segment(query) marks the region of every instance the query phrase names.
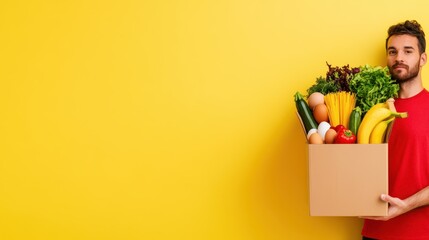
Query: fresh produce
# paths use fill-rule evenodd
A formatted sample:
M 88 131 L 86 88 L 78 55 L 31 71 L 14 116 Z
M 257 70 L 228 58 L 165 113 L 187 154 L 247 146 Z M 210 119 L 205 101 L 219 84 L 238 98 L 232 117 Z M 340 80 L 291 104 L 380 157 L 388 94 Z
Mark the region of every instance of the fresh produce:
M 337 133 L 346 129 L 347 128 L 343 125 L 339 124 L 340 125 L 335 126 L 335 128 L 334 128 Z
M 369 143 L 375 144 L 380 143 L 386 143 L 388 139 L 387 132 L 388 134 L 389 127 L 395 119 L 394 115 L 393 117 L 390 117 L 386 120 L 379 122 L 373 129 L 369 138 Z M 380 107 L 384 107 L 389 109 L 394 112 L 396 112 L 396 109 L 394 104 L 395 100 L 392 98 L 388 98 L 390 99 L 387 99 L 386 103 L 379 103 L 374 106 L 374 108 Z
M 315 92 L 311 94 L 307 99 L 308 104 L 311 110 L 314 110 L 315 107 L 320 104 L 324 104 L 324 95 L 322 93 L 318 92 Z
M 295 92 L 297 93 L 294 95 L 296 106 L 296 108 L 301 119 L 304 125 L 304 127 L 307 133 L 310 129 L 314 128 L 318 129 L 318 125 L 313 116 L 312 112 L 309 107 L 307 103 L 299 92 Z
M 355 106 L 356 100 L 355 95 L 349 92 L 341 91 L 342 92 L 330 93 L 325 96 L 325 102 L 328 109 L 328 113 L 330 122 L 332 126 L 340 125 L 344 125 L 347 129 L 349 124 L 350 115 Z
M 379 108 L 388 108 L 388 106 L 386 102 L 380 102 L 382 103 L 378 103 L 372 106 L 371 109 L 373 111 Z
M 392 97 L 396 97 L 399 90 L 399 85 L 395 81 L 391 79 L 388 68 L 379 66 L 373 67 L 369 65 L 364 65 L 366 66 L 360 67 L 360 72 L 353 76 L 349 83 L 350 88 L 351 92 L 355 93 L 357 101 L 356 106 L 360 107 L 362 111 L 362 116 L 364 116 L 369 109 L 373 106 L 378 103 L 386 102 L 386 100 Z
M 349 126 L 350 130 L 354 133 L 353 134 L 357 135 L 357 132 L 362 119 L 362 115 L 361 117 L 362 112 L 360 108 L 361 107 L 355 107 L 352 111 L 350 115 Z
M 339 85 L 340 86 L 339 91 L 344 91 L 348 92 L 350 91 L 349 84 L 350 80 L 354 77 L 354 75 L 360 72 L 360 68 L 350 68 L 348 64 L 340 68 L 339 66 L 333 67 L 327 63 L 329 69 L 326 77 L 327 81 L 336 81 Z
M 384 120 L 378 123 L 374 128 L 371 133 L 369 141 L 370 144 L 378 144 L 385 143 L 386 141 L 386 137 L 387 129 L 389 125 L 395 118 L 396 117 L 391 117 L 386 120 Z
M 318 77 L 316 80 L 315 84 L 308 89 L 307 90 L 307 96 L 311 96 L 310 95 L 315 92 L 319 92 L 325 95 L 326 94 L 339 91 L 339 86 L 336 82 L 332 81 L 327 81 L 326 78 L 322 77 Z
M 356 142 L 356 136 L 352 131 L 348 129 L 345 129 L 337 133 L 336 140 L 335 138 L 335 143 L 340 144 L 352 144 Z
M 316 105 L 313 110 L 313 115 L 317 123 L 319 123 L 319 124 L 324 121 L 327 122 L 329 121 L 328 109 L 326 105 L 323 103 Z
M 325 95 L 332 92 L 344 91 L 348 92 L 350 91 L 349 82 L 360 70 L 359 68 L 350 68 L 349 65 L 345 65 L 342 67 L 333 67 L 329 64 L 327 62 L 328 70 L 325 78 L 321 77 L 317 78 L 315 84 L 310 87 L 307 91 L 308 96 L 315 92 L 319 92 Z
M 376 125 L 380 122 L 385 120 L 390 117 L 396 117 L 403 118 L 407 117 L 407 113 L 400 113 L 394 112 L 387 108 L 387 104 L 383 103 L 381 104 L 377 104 L 372 107 L 363 118 L 358 130 L 357 141 L 360 144 L 366 144 L 370 143 L 369 141 L 371 133 Z
M 328 70 L 325 77 L 319 77 L 313 85 L 307 89 L 306 102 L 300 93 L 295 93 L 295 100 L 297 109 L 309 141 L 312 136 L 313 143 L 317 137 L 312 135 L 316 132 L 322 139 L 325 143 L 336 143 L 337 137 L 339 142 L 345 142 L 345 138 L 355 138 L 357 143 L 378 143 L 387 141 L 386 135 L 393 121 L 393 119 L 407 117 L 407 113 L 397 113 L 391 100 L 398 95 L 399 86 L 391 77 L 387 67 L 364 65 L 357 68 L 353 68 L 347 65 L 341 67 L 329 65 L 327 62 Z M 330 129 L 326 129 L 325 123 L 330 125 Z M 324 129 L 320 130 L 321 123 Z
M 312 144 L 323 144 L 323 139 L 321 135 L 319 133 L 315 132 L 316 133 L 311 134 L 309 138 L 309 143 Z

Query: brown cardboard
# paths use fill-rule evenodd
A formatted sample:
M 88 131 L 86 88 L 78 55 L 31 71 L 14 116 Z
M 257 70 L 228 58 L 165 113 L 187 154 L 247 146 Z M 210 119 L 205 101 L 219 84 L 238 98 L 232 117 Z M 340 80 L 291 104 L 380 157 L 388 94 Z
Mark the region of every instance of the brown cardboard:
M 388 193 L 388 159 L 387 144 L 308 144 L 310 208 L 310 216 L 383 216 L 387 215 L 388 204 L 380 200 L 380 195 L 384 193 Z
M 301 118 L 297 112 L 298 119 L 304 132 L 308 147 L 310 212 L 310 216 L 387 216 L 388 204 L 380 199 L 381 194 L 385 193 L 388 194 L 388 144 L 308 144 L 305 128 Z M 389 109 L 396 112 L 393 98 L 387 101 Z M 388 127 L 386 138 L 387 143 L 394 120 Z

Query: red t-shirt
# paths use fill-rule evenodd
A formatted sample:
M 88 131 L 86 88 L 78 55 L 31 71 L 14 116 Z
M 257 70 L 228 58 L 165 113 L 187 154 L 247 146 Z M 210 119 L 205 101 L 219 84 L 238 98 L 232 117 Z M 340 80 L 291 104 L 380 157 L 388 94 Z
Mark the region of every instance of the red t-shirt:
M 404 199 L 414 194 L 425 187 L 429 186 L 429 93 L 425 88 L 418 95 L 405 99 L 395 99 L 395 105 L 397 112 L 408 112 L 408 117 L 403 119 L 397 118 L 394 123 L 388 144 L 389 164 L 389 195 Z M 405 240 L 429 239 L 429 206 L 424 206 L 387 221 L 365 220 L 362 235 L 370 238 L 396 240 Z

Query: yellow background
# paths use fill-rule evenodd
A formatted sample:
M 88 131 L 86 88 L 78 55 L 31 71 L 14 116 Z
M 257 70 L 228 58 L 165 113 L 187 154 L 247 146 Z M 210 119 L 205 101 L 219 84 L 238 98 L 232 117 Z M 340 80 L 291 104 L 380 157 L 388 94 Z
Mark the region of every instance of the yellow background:
M 360 239 L 361 219 L 345 217 L 310 217 L 308 205 L 306 149 L 304 136 L 296 117 L 293 96 L 296 91 L 305 92 L 318 76 L 326 75 L 326 61 L 335 66 L 384 65 L 384 43 L 387 28 L 392 24 L 407 19 L 416 19 L 429 31 L 428 3 L 421 1 L 354 1 L 332 0 L 319 1 L 237 0 L 203 1 L 148 1 L 126 0 L 116 1 L 79 0 L 75 1 L 2 1 L 0 15 L 0 240 L 94 239 L 219 239 L 252 240 L 303 239 Z

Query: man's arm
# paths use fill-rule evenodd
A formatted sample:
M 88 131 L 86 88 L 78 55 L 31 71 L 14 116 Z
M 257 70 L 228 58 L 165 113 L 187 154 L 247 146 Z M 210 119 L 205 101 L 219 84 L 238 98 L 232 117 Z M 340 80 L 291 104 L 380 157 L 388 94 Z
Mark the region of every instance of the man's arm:
M 429 205 L 429 186 L 428 186 L 411 196 L 403 200 L 398 198 L 393 197 L 386 194 L 381 194 L 381 199 L 389 203 L 388 214 L 387 216 L 377 217 L 363 217 L 367 219 L 377 220 L 381 220 L 386 221 L 393 218 L 412 210 L 422 206 Z

